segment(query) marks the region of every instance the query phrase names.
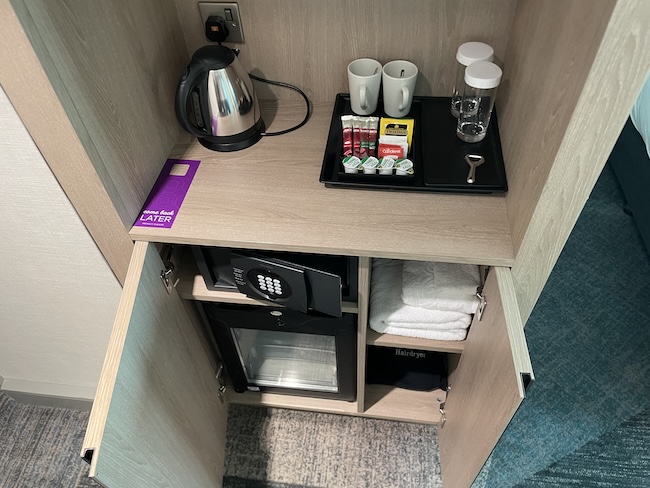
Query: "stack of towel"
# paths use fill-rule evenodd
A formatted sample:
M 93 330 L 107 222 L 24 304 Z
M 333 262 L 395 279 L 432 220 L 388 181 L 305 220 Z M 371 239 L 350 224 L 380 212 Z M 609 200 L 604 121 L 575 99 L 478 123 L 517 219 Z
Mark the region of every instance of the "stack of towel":
M 376 332 L 438 340 L 460 341 L 465 339 L 472 318 L 471 314 L 475 313 L 480 303 L 475 293 L 480 283 L 479 266 L 455 264 L 375 259 L 373 263 L 370 301 L 369 326 Z

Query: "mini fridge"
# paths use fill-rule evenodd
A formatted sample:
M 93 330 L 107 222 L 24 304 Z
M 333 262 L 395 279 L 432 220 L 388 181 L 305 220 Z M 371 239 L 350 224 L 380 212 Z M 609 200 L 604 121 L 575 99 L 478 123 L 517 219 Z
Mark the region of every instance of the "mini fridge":
M 218 304 L 206 303 L 204 309 L 227 371 L 236 392 L 261 391 L 354 401 L 356 397 L 356 337 L 357 331 L 356 314 L 343 313 L 340 317 L 306 314 L 285 308 Z

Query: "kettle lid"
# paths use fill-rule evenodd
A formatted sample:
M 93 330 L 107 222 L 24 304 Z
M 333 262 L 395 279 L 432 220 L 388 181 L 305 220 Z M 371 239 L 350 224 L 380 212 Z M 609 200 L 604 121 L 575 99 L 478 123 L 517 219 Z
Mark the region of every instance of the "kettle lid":
M 215 70 L 224 68 L 230 65 L 235 59 L 235 54 L 233 50 L 225 46 L 219 45 L 208 45 L 200 48 L 192 55 L 192 62 L 199 62 L 204 64 L 205 66 Z

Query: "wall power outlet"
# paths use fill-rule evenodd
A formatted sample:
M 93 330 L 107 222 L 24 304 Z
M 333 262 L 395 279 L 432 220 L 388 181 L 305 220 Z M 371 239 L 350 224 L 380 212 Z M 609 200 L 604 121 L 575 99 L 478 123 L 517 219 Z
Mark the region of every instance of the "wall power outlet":
M 202 24 L 204 26 L 209 16 L 220 16 L 225 19 L 229 31 L 229 35 L 225 42 L 238 43 L 244 43 L 244 37 L 238 5 L 237 3 L 209 2 L 200 2 L 198 3 Z

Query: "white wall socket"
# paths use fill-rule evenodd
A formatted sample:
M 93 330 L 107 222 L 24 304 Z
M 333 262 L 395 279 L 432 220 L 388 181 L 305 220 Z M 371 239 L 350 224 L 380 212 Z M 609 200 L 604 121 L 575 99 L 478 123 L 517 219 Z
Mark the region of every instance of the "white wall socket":
M 200 2 L 198 3 L 203 29 L 209 16 L 216 15 L 223 17 L 226 21 L 229 32 L 228 37 L 225 42 L 238 43 L 244 43 L 244 37 L 238 5 L 237 3 L 207 2 Z

